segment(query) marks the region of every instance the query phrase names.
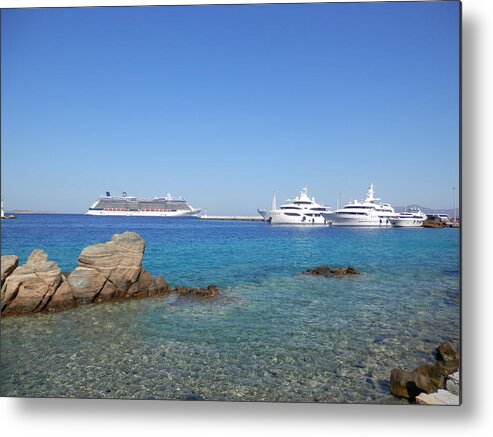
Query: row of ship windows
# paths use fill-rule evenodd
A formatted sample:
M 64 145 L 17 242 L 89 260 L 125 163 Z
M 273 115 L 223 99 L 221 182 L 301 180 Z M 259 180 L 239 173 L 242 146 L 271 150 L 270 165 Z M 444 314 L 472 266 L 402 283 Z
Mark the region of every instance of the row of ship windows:
M 363 215 L 365 216 L 369 214 L 367 212 L 363 212 L 345 211 L 341 211 L 339 212 L 335 212 L 335 214 L 350 215 Z
M 344 208 L 345 210 L 350 209 L 374 209 L 378 211 L 393 211 L 389 208 L 385 207 L 371 206 L 357 205 L 351 206 L 353 205 L 346 205 Z
M 288 216 L 301 216 L 302 214 L 297 213 L 293 213 L 285 212 L 284 214 Z M 320 214 L 315 214 L 315 213 L 313 214 L 304 214 L 304 216 L 309 217 L 320 217 Z
M 103 208 L 97 210 L 112 211 L 125 211 L 129 212 L 134 211 L 155 212 L 175 212 L 178 210 L 174 209 L 144 209 L 134 210 L 130 210 L 126 208 Z
M 283 207 L 279 208 L 282 210 L 291 209 L 299 210 L 303 209 L 303 208 L 291 206 L 285 206 L 287 207 Z M 310 208 L 311 211 L 326 211 L 326 208 Z

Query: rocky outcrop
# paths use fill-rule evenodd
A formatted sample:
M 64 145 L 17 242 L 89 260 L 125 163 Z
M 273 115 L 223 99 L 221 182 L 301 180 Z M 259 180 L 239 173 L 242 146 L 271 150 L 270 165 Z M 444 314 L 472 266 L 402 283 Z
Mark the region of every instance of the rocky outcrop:
M 411 371 L 396 368 L 392 369 L 390 379 L 391 389 L 391 393 L 396 396 L 408 399 L 411 402 L 416 402 L 418 396 L 423 393 L 428 394 L 434 393 L 445 388 L 450 378 L 455 378 L 450 376 L 459 370 L 459 355 L 451 343 L 445 342 L 440 345 L 436 351 L 438 358 L 433 364 L 422 365 Z M 447 357 L 447 362 L 442 358 Z M 429 399 L 426 396 L 421 399 Z
M 13 314 L 21 314 L 42 311 L 62 282 L 61 270 L 55 262 L 48 260 L 48 256 L 44 251 L 36 249 L 32 252 L 25 264 L 15 269 L 6 279 L 2 287 L 1 295 L 2 307 L 1 305 L 2 314 L 6 315 Z
M 333 278 L 333 277 L 337 278 L 349 275 L 353 275 L 361 273 L 359 271 L 349 266 L 345 268 L 335 268 L 328 266 L 318 266 L 307 270 L 302 273 L 306 275 L 321 276 L 329 278 Z
M 46 253 L 40 250 L 34 250 L 25 265 L 18 266 L 18 258 L 14 256 L 2 256 L 1 314 L 6 315 L 28 314 L 43 311 L 57 311 L 76 307 L 81 304 L 98 303 L 115 300 L 130 299 L 164 295 L 172 292 L 173 289 L 161 275 L 154 277 L 143 269 L 142 262 L 146 243 L 138 234 L 131 232 L 126 233 L 113 235 L 111 241 L 88 246 L 81 252 L 75 269 L 69 273 L 62 273 L 55 261 L 49 261 Z M 209 286 L 205 288 L 195 288 L 177 287 L 175 291 L 181 294 L 188 294 L 204 297 L 214 297 L 219 291 L 218 286 Z

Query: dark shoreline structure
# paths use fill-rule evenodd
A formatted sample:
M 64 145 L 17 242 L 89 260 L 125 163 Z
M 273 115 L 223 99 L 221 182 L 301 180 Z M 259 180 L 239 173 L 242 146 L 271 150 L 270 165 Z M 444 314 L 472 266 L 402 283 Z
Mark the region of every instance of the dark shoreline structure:
M 14 255 L 1 256 L 1 316 L 25 315 L 42 312 L 51 312 L 69 309 L 85 304 L 124 300 L 166 295 L 174 291 L 182 295 L 193 295 L 206 298 L 213 297 L 219 293 L 219 288 L 212 284 L 205 288 L 171 287 L 161 275 L 154 277 L 143 269 L 142 262 L 146 242 L 135 232 L 126 232 L 113 235 L 110 242 L 94 244 L 85 248 L 80 254 L 76 268 L 70 273 L 62 272 L 56 262 L 48 260 L 48 256 L 44 251 L 37 249 L 32 252 L 24 265 L 18 266 L 18 257 Z

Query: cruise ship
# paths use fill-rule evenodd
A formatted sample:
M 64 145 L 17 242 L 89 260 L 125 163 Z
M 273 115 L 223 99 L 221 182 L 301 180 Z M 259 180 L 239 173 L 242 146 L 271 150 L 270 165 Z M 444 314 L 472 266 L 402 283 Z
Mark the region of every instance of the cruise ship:
M 380 199 L 374 197 L 374 186 L 372 183 L 368 189 L 366 199 L 360 202 L 356 200 L 331 213 L 321 213 L 324 218 L 331 221 L 332 225 L 337 226 L 343 226 L 386 227 L 392 225 L 390 220 L 398 216 L 390 204 L 378 202 Z
M 330 224 L 330 220 L 323 217 L 322 214 L 325 213 L 330 214 L 330 208 L 316 202 L 314 197 L 308 197 L 308 188 L 304 187 L 296 198 L 288 200 L 278 209 L 276 205 L 275 193 L 272 202 L 272 206 L 270 210 L 257 210 L 266 222 L 273 224 L 286 224 L 309 225 L 325 225 Z
M 106 195 L 101 197 L 93 203 L 85 215 L 106 216 L 143 216 L 166 217 L 196 217 L 200 213 L 201 209 L 196 209 L 189 205 L 185 199 L 174 197 L 170 194 L 160 197 L 155 197 L 151 199 L 139 199 L 130 195 L 129 197 L 125 191 L 121 196 L 113 196 L 107 191 Z

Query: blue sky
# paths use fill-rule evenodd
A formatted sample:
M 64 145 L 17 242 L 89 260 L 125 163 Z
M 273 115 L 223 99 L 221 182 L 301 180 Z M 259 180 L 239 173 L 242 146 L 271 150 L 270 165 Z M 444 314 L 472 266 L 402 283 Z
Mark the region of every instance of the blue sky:
M 7 209 L 82 212 L 104 191 L 148 197 L 169 192 L 185 197 L 195 207 L 206 208 L 210 214 L 255 214 L 257 208 L 269 207 L 274 189 L 279 202 L 294 195 L 306 184 L 317 199 L 335 207 L 338 192 L 344 201 L 363 197 L 369 183 L 374 182 L 379 197 L 396 205 L 414 203 L 435 208 L 453 207 L 453 187 L 459 184 L 459 2 L 429 3 L 383 3 L 112 8 L 28 9 L 2 10 L 2 195 Z

